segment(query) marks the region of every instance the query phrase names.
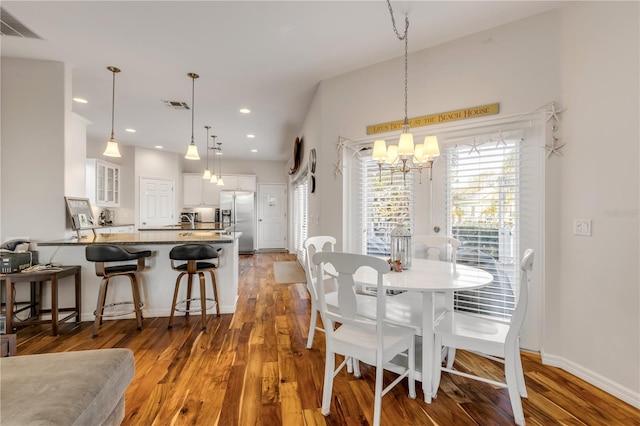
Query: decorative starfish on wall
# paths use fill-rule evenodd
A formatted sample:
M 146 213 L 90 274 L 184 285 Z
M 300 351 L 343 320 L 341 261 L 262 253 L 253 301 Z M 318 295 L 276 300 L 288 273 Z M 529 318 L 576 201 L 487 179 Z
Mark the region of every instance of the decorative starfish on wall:
M 472 143 L 471 144 L 471 149 L 468 154 L 469 156 L 474 150 L 479 156 L 480 154 L 480 153 L 478 149 L 478 145 L 479 145 L 476 139 L 474 138 Z
M 506 147 L 507 145 L 505 140 L 503 139 L 502 135 L 502 131 L 500 128 L 499 133 L 496 139 L 497 139 L 497 142 L 496 147 L 500 146 L 500 144 L 502 144 Z
M 560 119 L 558 115 L 559 114 L 567 110 L 565 109 L 567 108 L 560 110 L 556 110 L 555 107 L 555 102 L 551 102 L 551 110 L 549 111 L 545 111 L 545 114 L 549 115 L 546 121 L 548 122 L 553 119 L 555 123 L 556 122 L 560 122 Z
M 547 152 L 547 154 L 546 158 L 548 159 L 553 154 L 555 154 L 560 157 L 564 155 L 558 150 L 567 144 L 563 143 L 559 144 L 560 139 L 554 136 L 552 136 L 552 141 L 550 145 L 545 145 L 544 148 Z

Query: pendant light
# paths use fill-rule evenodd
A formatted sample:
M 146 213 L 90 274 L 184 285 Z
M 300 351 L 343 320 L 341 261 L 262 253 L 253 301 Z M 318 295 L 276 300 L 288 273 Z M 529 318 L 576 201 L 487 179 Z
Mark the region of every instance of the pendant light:
M 209 129 L 212 127 L 207 125 L 208 126 L 204 126 L 206 130 L 207 134 L 206 143 L 206 168 L 204 171 L 202 178 L 205 179 L 211 179 L 211 172 L 209 169 L 209 146 L 208 142 L 209 138 Z
M 211 172 L 210 183 L 217 183 L 218 181 L 218 177 L 215 172 L 215 155 L 212 161 L 212 168 Z M 213 140 L 211 150 L 216 150 L 216 144 L 215 140 L 217 135 L 213 135 L 211 136 Z
M 440 155 L 437 137 L 433 135 L 426 136 L 423 144 L 414 145 L 413 136 L 410 131 L 410 124 L 408 118 L 408 38 L 409 18 L 405 15 L 405 23 L 404 34 L 400 33 L 397 28 L 390 0 L 386 0 L 388 7 L 394 32 L 399 40 L 404 42 L 404 119 L 398 144 L 386 146 L 386 140 L 376 140 L 373 147 L 372 158 L 377 161 L 381 180 L 384 165 L 393 173 L 398 172 L 403 174 L 403 179 L 406 184 L 406 173 L 415 170 L 421 174 L 422 168 L 427 168 L 429 172 L 429 179 L 432 179 L 432 169 L 434 158 Z
M 191 137 L 191 141 L 188 147 L 187 152 L 184 159 L 193 160 L 199 160 L 200 158 L 194 139 L 194 112 L 195 108 L 194 97 L 194 93 L 195 79 L 199 78 L 199 75 L 195 73 L 190 73 L 186 74 L 192 79 L 192 105 L 191 109 L 192 113 L 192 117 L 191 130 L 192 130 Z
M 112 66 L 106 68 L 112 72 L 112 103 L 111 126 L 111 135 L 110 139 L 107 144 L 105 151 L 103 153 L 104 156 L 115 157 L 121 157 L 119 150 L 118 145 L 114 137 L 114 115 L 115 93 L 115 75 L 122 70 Z
M 218 172 L 219 174 L 217 184 L 218 186 L 222 186 L 224 185 L 222 173 L 221 162 L 222 150 L 221 145 L 223 144 L 219 142 L 217 143 L 218 147 L 217 148 L 218 152 L 216 153 L 219 157 L 219 165 Z

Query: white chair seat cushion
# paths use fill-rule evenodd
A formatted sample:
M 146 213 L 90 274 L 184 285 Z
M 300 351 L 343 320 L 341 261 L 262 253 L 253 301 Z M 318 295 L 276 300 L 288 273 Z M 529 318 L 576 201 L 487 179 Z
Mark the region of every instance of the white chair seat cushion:
M 460 312 L 452 312 L 448 311 L 443 316 L 435 325 L 434 331 L 442 337 L 442 346 L 448 346 L 448 341 L 457 348 L 482 351 L 486 353 L 490 353 L 496 356 L 504 356 L 504 346 L 509 328 L 509 324 L 477 316 L 467 314 Z M 461 343 L 457 339 L 458 336 L 463 339 Z
M 347 349 L 352 353 L 354 352 L 353 346 L 359 347 L 357 359 L 371 365 L 376 365 L 377 336 L 375 330 L 370 331 L 346 325 L 342 325 L 335 331 L 332 350 L 338 353 Z M 386 324 L 384 327 L 384 342 L 385 350 L 383 354 L 383 363 L 387 363 L 399 353 L 397 347 L 401 347 L 408 338 L 416 332 L 413 328 L 398 325 Z

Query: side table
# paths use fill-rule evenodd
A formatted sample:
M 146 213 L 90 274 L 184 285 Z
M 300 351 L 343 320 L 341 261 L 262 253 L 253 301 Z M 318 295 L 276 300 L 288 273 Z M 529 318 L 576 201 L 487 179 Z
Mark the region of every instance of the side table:
M 76 322 L 80 322 L 81 302 L 81 273 L 80 266 L 63 266 L 55 270 L 47 270 L 24 273 L 23 272 L 3 275 L 6 281 L 5 291 L 6 293 L 6 327 L 7 333 L 12 333 L 15 326 L 24 326 L 50 323 L 52 326 L 52 335 L 57 336 L 60 322 L 63 322 L 75 316 Z M 14 310 L 15 284 L 22 282 L 36 282 L 40 283 L 40 291 L 41 293 L 43 283 L 47 281 L 51 281 L 51 309 L 43 309 L 38 302 L 37 319 L 31 319 L 15 324 L 13 316 Z M 58 308 L 58 280 L 72 275 L 75 275 L 75 307 Z M 41 313 L 51 313 L 51 320 L 41 320 Z M 71 314 L 59 320 L 59 312 L 72 312 Z
M 16 356 L 17 351 L 16 334 L 2 334 L 0 337 L 0 357 Z

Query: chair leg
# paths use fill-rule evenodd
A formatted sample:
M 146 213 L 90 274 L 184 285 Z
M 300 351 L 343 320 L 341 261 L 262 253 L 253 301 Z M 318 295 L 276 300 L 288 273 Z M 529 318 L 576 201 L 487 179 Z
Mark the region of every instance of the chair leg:
M 380 365 L 376 365 L 375 393 L 374 396 L 374 407 L 373 426 L 380 426 L 381 412 L 381 403 L 383 383 L 383 368 L 382 363 L 377 363 Z
M 128 274 L 131 284 L 132 293 L 135 313 L 136 317 L 137 325 L 137 330 L 142 330 L 142 318 L 141 303 L 136 274 L 133 273 Z
M 217 281 L 217 276 L 214 270 L 209 271 L 211 274 L 213 286 L 214 297 L 216 305 L 216 312 L 217 316 L 220 316 L 220 307 L 218 294 Z
M 185 316 L 189 317 L 190 312 L 190 308 L 192 289 L 192 282 L 193 274 L 189 273 L 188 275 L 187 288 L 186 309 Z
M 516 372 L 518 384 L 518 389 L 521 397 L 527 398 L 528 396 L 525 382 L 520 352 L 519 349 L 519 337 L 516 342 L 515 355 L 515 360 Z
M 204 273 L 200 272 L 198 273 L 200 285 L 201 312 L 201 330 L 204 331 L 206 330 L 206 297 L 205 280 Z
M 359 378 L 361 377 L 361 374 L 359 360 L 355 358 L 351 357 L 349 357 L 347 361 L 347 370 L 349 373 L 349 364 L 351 364 L 351 368 L 353 372 L 354 377 Z
M 109 280 L 108 276 L 102 279 L 99 290 L 98 297 L 97 305 L 95 314 L 95 318 L 93 328 L 93 332 L 92 337 L 98 337 L 97 330 L 101 324 L 104 306 L 107 287 Z
M 436 396 L 440 384 L 441 376 L 441 372 L 442 364 L 437 362 L 433 362 L 432 381 L 432 392 L 434 397 Z M 440 336 L 436 335 L 434 339 L 434 360 L 438 358 L 441 354 L 442 340 Z M 449 348 L 449 356 L 451 356 L 451 352 L 452 348 Z
M 175 309 L 177 301 L 177 296 L 178 298 L 180 280 L 185 273 L 180 273 L 176 281 L 174 292 L 173 300 L 171 308 L 170 317 L 169 322 L 168 329 L 171 329 L 173 325 Z
M 313 344 L 313 340 L 314 338 L 317 321 L 317 310 L 314 305 L 312 307 L 309 328 L 307 343 L 306 347 L 307 349 L 311 349 Z
M 323 395 L 321 413 L 325 416 L 330 415 L 330 410 L 332 390 L 334 374 L 335 364 L 335 353 L 327 350 L 326 354 Z
M 415 337 L 413 337 L 411 345 L 408 351 L 408 366 L 410 369 L 408 376 L 408 380 L 409 396 L 412 400 L 416 398 L 415 380 Z
M 447 351 L 447 362 L 446 366 L 448 369 L 452 369 L 455 359 L 456 352 L 456 348 L 450 347 L 449 347 Z
M 524 415 L 518 385 L 517 371 L 514 348 L 506 348 L 505 357 L 505 374 L 507 386 L 515 422 L 516 424 L 521 426 L 525 424 Z

